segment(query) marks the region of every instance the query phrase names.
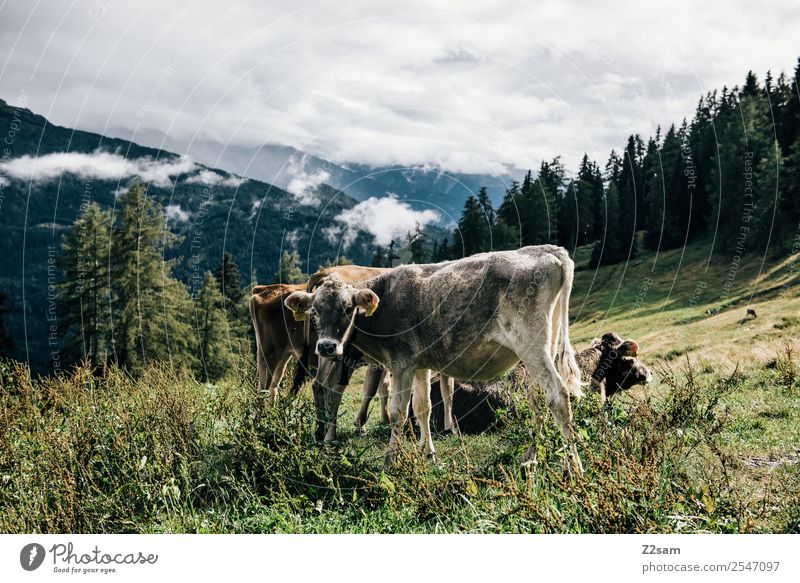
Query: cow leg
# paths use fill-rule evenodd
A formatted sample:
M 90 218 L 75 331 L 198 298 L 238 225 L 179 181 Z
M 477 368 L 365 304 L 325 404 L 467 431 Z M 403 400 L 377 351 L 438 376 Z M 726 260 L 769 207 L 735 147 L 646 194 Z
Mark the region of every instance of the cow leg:
M 362 387 L 362 400 L 360 408 L 355 420 L 355 424 L 357 429 L 362 435 L 366 434 L 365 425 L 368 418 L 368 411 L 370 403 L 378 391 L 383 379 L 383 371 L 379 365 L 373 364 L 369 364 Z
M 396 460 L 405 426 L 408 419 L 408 412 L 412 391 L 412 383 L 414 376 L 414 369 L 407 368 L 400 370 L 392 370 L 392 391 L 390 403 L 390 416 L 392 428 L 388 449 L 385 458 L 385 465 L 391 465 Z
M 456 430 L 453 413 L 454 385 L 455 379 L 441 373 L 439 375 L 439 383 L 442 400 L 444 408 L 444 432 L 452 432 Z
M 412 404 L 415 417 L 420 428 L 420 435 L 419 446 L 428 457 L 434 458 L 435 452 L 430 429 L 431 406 L 430 387 L 430 370 L 426 369 L 420 369 L 414 374 L 413 383 L 413 395 Z
M 378 391 L 380 402 L 380 423 L 386 425 L 390 423 L 389 410 L 389 386 L 391 382 L 391 375 L 388 370 L 384 370 L 378 386 Z
M 549 344 L 545 344 L 542 349 L 532 352 L 523 360 L 529 373 L 533 375 L 533 381 L 528 388 L 528 397 L 531 408 L 536 406 L 535 384 L 538 379 L 538 385 L 544 389 L 547 405 L 557 425 L 561 431 L 565 444 L 569 448 L 572 459 L 578 473 L 582 473 L 583 469 L 572 434 L 572 413 L 568 390 L 563 384 L 549 355 Z M 535 447 L 531 446 L 522 458 L 523 463 L 535 459 Z
M 327 425 L 325 420 L 326 416 L 325 411 L 325 387 L 315 378 L 312 385 L 312 389 L 316 415 L 315 434 L 315 440 L 319 442 L 323 441 L 326 433 Z
M 291 352 L 287 352 L 275 358 L 270 358 L 266 359 L 267 369 L 267 376 L 269 377 L 268 392 L 268 407 L 273 407 L 276 403 L 278 395 L 278 387 L 281 381 L 288 363 L 291 357 Z
M 321 358 L 319 362 L 317 376 L 317 381 L 323 394 L 323 403 L 322 422 L 325 427 L 324 442 L 331 442 L 336 441 L 337 437 L 336 433 L 337 429 L 338 410 L 342 397 L 346 385 L 339 384 L 341 379 L 342 373 L 343 361 L 335 361 Z
M 260 393 L 266 391 L 268 384 L 268 368 L 265 356 L 257 339 L 256 345 L 257 344 L 256 354 L 257 366 L 258 386 Z

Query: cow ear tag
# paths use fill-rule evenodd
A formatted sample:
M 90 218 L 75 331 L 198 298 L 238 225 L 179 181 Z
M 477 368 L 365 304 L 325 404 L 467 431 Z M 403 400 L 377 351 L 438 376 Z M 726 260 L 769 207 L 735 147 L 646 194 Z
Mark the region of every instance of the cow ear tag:
M 377 309 L 379 301 L 376 301 L 375 304 L 366 309 L 365 310 L 365 316 L 368 317 L 372 316 Z
M 293 311 L 293 317 L 295 321 L 303 321 L 307 318 L 305 312 L 295 311 Z

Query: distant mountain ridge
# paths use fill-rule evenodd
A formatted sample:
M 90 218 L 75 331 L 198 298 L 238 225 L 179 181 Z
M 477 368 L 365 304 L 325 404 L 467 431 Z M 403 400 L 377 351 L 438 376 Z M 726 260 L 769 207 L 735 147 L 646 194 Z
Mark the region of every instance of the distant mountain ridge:
M 499 175 L 447 172 L 432 166 L 373 166 L 357 163 L 335 163 L 301 151 L 289 146 L 266 144 L 260 147 L 245 147 L 204 140 L 187 141 L 174 139 L 157 130 L 138 130 L 134 136 L 129 130 L 118 128 L 111 132 L 153 147 L 164 147 L 171 151 L 187 154 L 201 163 L 272 184 L 290 190 L 293 181 L 316 181 L 327 184 L 360 201 L 373 197 L 382 197 L 392 194 L 418 210 L 432 209 L 439 213 L 441 226 L 451 226 L 457 222 L 466 199 L 470 194 L 476 194 L 481 186 L 485 186 L 495 204 L 499 204 L 506 189 L 514 179 L 519 179 L 524 172 L 509 168 L 507 173 Z

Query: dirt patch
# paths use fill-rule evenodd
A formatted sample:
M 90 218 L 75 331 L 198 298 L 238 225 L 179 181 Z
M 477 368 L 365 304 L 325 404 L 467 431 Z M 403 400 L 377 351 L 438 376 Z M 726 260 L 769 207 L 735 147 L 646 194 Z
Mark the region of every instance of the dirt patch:
M 774 468 L 784 464 L 800 464 L 800 448 L 777 457 L 772 456 L 768 457 L 757 456 L 753 457 L 741 457 L 739 458 L 742 464 L 752 468 L 765 467 Z

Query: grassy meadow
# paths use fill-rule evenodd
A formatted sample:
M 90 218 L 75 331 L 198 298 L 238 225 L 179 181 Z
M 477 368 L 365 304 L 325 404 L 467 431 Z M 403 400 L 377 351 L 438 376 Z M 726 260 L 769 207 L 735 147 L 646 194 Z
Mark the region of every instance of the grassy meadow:
M 521 389 L 513 392 L 515 405 L 502 413 L 505 428 L 487 435 L 436 437 L 437 461 L 422 460 L 409 438 L 398 466 L 384 472 L 382 460 L 389 434 L 373 410 L 366 438 L 356 435 L 353 425 L 364 370 L 357 371 L 343 402 L 338 447 L 322 447 L 313 441 L 310 389 L 265 413 L 259 406 L 253 363 L 248 357 L 222 382 L 205 385 L 167 365 L 155 366 L 136 379 L 116 369 L 99 379 L 78 370 L 74 375 L 30 381 L 23 366 L 5 362 L 0 368 L 0 532 L 728 532 L 800 532 L 800 294 L 795 255 L 767 261 L 750 256 L 735 264 L 735 276 L 729 285 L 732 262 L 709 257 L 709 242 L 596 270 L 587 270 L 588 250 L 579 249 L 571 318 L 572 343 L 579 349 L 604 332 L 614 330 L 639 341 L 642 359 L 655 370 L 656 383 L 615 397 L 606 409 L 593 394 L 574 404 L 575 425 L 585 472 L 581 477 L 565 474 L 561 437 L 548 416 L 537 426 Z M 539 462 L 528 468 L 519 467 L 518 458 L 531 442 L 537 444 Z M 746 317 L 747 307 L 757 310 L 756 319 Z

